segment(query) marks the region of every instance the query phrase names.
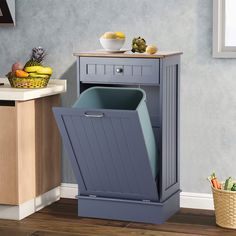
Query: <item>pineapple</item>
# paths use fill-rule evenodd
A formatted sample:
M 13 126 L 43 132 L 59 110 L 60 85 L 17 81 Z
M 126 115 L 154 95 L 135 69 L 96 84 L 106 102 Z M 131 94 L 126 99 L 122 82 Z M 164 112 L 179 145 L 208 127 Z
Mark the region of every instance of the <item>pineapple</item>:
M 44 59 L 46 55 L 46 50 L 41 47 L 36 47 L 38 48 L 33 48 L 32 50 L 32 54 L 30 60 L 25 64 L 24 68 L 32 66 L 41 66 Z

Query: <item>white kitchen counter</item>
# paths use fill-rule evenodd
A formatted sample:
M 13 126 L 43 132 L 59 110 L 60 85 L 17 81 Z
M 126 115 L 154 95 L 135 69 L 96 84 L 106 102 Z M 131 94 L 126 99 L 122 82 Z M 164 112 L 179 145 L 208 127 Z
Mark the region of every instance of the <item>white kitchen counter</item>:
M 7 78 L 0 78 L 0 83 L 4 83 L 4 85 L 0 86 L 0 100 L 1 100 L 24 101 L 48 96 L 62 93 L 66 92 L 66 80 L 61 80 L 53 79 L 49 80 L 48 86 L 46 88 L 28 89 L 13 88 L 11 87 Z

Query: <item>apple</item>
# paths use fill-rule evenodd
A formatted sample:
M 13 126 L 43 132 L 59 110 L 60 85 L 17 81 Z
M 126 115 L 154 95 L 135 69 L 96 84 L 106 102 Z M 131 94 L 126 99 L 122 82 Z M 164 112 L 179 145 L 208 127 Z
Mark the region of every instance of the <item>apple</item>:
M 16 70 L 23 70 L 24 66 L 19 62 L 17 62 L 13 64 L 12 67 L 12 71 L 15 75 Z

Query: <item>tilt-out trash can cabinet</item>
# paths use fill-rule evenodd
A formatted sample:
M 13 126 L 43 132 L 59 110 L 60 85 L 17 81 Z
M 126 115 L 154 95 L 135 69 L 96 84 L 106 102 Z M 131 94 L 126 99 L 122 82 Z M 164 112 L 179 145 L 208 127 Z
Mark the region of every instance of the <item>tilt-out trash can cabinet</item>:
M 77 83 L 79 97 L 72 108 L 54 108 L 54 114 L 66 149 L 72 165 L 79 189 L 78 202 L 78 216 L 87 217 L 153 223 L 162 223 L 179 210 L 179 131 L 179 53 L 167 53 L 150 57 L 138 58 L 133 54 L 127 54 L 121 55 L 96 53 L 92 52 L 78 54 L 78 78 Z

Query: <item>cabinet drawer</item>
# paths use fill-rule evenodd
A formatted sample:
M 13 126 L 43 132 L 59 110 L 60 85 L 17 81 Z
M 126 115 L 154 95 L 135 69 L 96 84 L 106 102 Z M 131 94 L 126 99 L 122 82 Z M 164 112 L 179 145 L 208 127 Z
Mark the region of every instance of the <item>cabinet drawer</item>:
M 138 84 L 152 84 L 156 85 L 159 84 L 159 59 L 152 59 L 120 58 L 112 58 L 90 57 L 80 57 L 80 67 L 79 65 L 80 73 L 80 81 L 85 82 L 83 83 L 89 82 L 103 83 Z

